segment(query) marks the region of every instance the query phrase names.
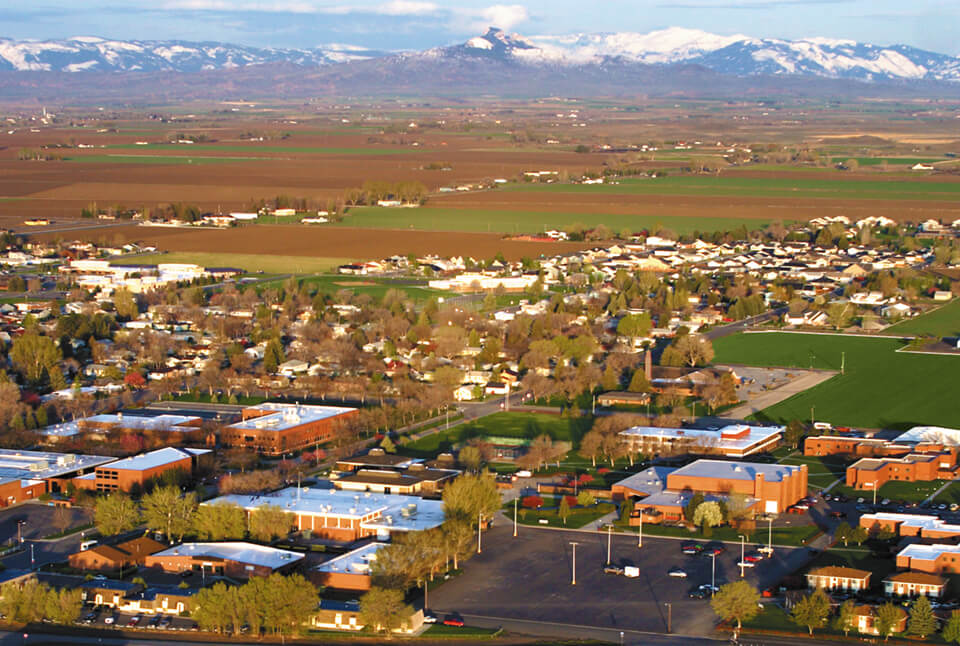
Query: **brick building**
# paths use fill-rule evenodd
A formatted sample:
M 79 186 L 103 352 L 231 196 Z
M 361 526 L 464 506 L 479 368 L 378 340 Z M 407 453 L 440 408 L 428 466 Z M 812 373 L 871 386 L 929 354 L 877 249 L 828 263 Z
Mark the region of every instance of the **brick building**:
M 163 413 L 159 414 L 134 414 L 118 412 L 114 414 L 101 414 L 77 420 L 77 430 L 89 436 L 105 438 L 112 434 L 139 434 L 151 439 L 168 444 L 177 444 L 189 441 L 201 441 L 203 419 L 199 417 Z
M 905 481 L 909 482 L 928 481 L 941 479 L 952 480 L 957 476 L 957 449 L 953 448 L 946 452 L 926 453 L 911 453 L 901 457 L 863 458 L 848 467 L 846 471 L 846 485 L 851 488 L 877 490 L 888 481 Z
M 769 427 L 741 424 L 733 424 L 716 430 L 683 428 L 672 428 L 637 426 L 621 431 L 617 436 L 636 453 L 642 453 L 646 455 L 673 455 L 680 454 L 719 455 L 738 458 L 774 449 L 781 443 L 784 426 Z
M 220 434 L 221 443 L 230 447 L 251 449 L 266 455 L 279 456 L 289 452 L 310 448 L 332 439 L 339 425 L 347 423 L 358 415 L 357 409 L 346 407 L 304 405 L 268 402 L 243 409 L 241 416 L 242 420 L 223 427 Z
M 911 544 L 900 551 L 896 557 L 896 564 L 898 568 L 933 574 L 950 573 L 960 573 L 960 545 L 934 544 L 930 545 L 918 544 Z
M 206 449 L 164 447 L 154 451 L 116 461 L 97 467 L 93 473 L 74 478 L 73 483 L 77 488 L 100 491 L 129 491 L 136 486 L 142 488 L 145 484 L 169 471 L 178 470 L 187 475 L 192 474 L 200 462 L 211 455 L 211 451 Z
M 960 538 L 960 525 L 947 523 L 936 516 L 929 515 L 890 513 L 883 512 L 872 514 L 862 514 L 859 521 L 860 526 L 871 532 L 882 529 L 886 529 L 901 537 L 918 537 L 926 539 L 955 539 Z
M 268 576 L 274 572 L 290 570 L 306 557 L 301 553 L 244 542 L 224 542 L 222 543 L 186 543 L 165 549 L 146 557 L 144 566 L 172 573 L 204 570 L 212 575 L 236 578 L 248 578 L 252 576 Z
M 757 511 L 761 513 L 780 513 L 807 495 L 807 465 L 798 466 L 775 464 L 765 464 L 705 459 L 701 459 L 676 470 L 667 475 L 667 490 L 674 492 L 683 492 L 687 490 L 694 492 L 717 494 L 741 493 L 758 501 Z
M 320 586 L 345 590 L 367 591 L 371 588 L 371 564 L 376 558 L 376 553 L 382 548 L 384 544 L 374 542 L 366 545 L 313 567 L 309 570 L 308 578 L 316 584 Z
M 914 597 L 922 595 L 934 598 L 943 598 L 946 586 L 946 580 L 934 574 L 908 571 L 891 575 L 884 579 L 884 591 L 887 596 L 899 596 Z
M 859 605 L 854 608 L 854 621 L 857 631 L 862 634 L 878 635 L 879 633 L 877 626 L 876 607 L 869 605 Z M 896 623 L 892 628 L 892 633 L 901 633 L 906 630 L 908 614 L 903 609 L 898 607 L 897 610 L 899 617 Z
M 70 567 L 82 570 L 109 571 L 118 571 L 126 567 L 143 565 L 147 556 L 165 549 L 165 545 L 147 537 L 141 537 L 136 539 L 115 545 L 100 545 L 69 555 L 68 560 Z
M 86 455 L 0 449 L 0 508 L 37 498 L 46 493 L 62 491 L 74 477 L 91 471 L 100 465 L 114 461 L 113 457 Z
M 327 481 L 326 488 L 289 488 L 267 494 L 253 495 L 230 494 L 202 503 L 206 505 L 233 502 L 250 513 L 262 507 L 273 506 L 279 507 L 290 514 L 290 530 L 309 530 L 315 536 L 348 543 L 367 537 L 388 538 L 391 534 L 430 529 L 443 523 L 445 517 L 442 501 L 400 495 L 336 490 Z
M 901 456 L 908 453 L 913 449 L 912 445 L 896 443 L 888 440 L 834 435 L 810 436 L 805 438 L 803 449 L 804 455 L 821 457 L 825 456 L 838 455 L 862 457 L 876 457 Z
M 828 591 L 862 591 L 868 589 L 871 572 L 853 568 L 834 566 L 827 566 L 812 570 L 806 574 L 807 585 L 811 588 L 821 588 Z

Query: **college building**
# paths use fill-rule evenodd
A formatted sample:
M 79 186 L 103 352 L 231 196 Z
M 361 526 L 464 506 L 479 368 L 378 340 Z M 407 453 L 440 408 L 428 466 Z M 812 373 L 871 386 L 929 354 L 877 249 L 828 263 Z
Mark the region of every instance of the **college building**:
M 953 448 L 946 452 L 924 453 L 910 453 L 902 457 L 862 458 L 846 469 L 846 486 L 858 489 L 878 489 L 888 481 L 902 481 L 913 482 L 939 480 L 937 479 L 951 480 L 957 477 L 957 449 Z
M 0 508 L 38 498 L 46 493 L 63 491 L 75 477 L 92 471 L 100 465 L 113 462 L 115 458 L 103 456 L 0 449 Z
M 422 460 L 402 457 L 386 453 L 382 448 L 373 448 L 365 455 L 338 460 L 336 467 L 341 473 L 330 478 L 336 488 L 351 491 L 372 492 L 390 494 L 415 495 L 434 495 L 440 492 L 442 488 L 460 474 L 459 470 L 432 468 L 426 466 Z
M 164 447 L 150 452 L 112 462 L 96 468 L 94 472 L 76 477 L 72 481 L 77 488 L 100 491 L 129 491 L 136 487 L 142 488 L 145 484 L 169 471 L 178 470 L 187 475 L 192 474 L 201 460 L 213 455 L 210 450 L 204 449 Z
M 872 514 L 864 514 L 860 516 L 859 525 L 870 532 L 882 529 L 886 529 L 901 537 L 918 537 L 926 539 L 955 539 L 960 537 L 960 525 L 946 523 L 937 516 L 880 512 Z
M 358 415 L 357 409 L 346 407 L 306 405 L 268 402 L 242 409 L 240 421 L 221 427 L 220 442 L 229 447 L 250 449 L 269 456 L 281 456 L 286 453 L 314 447 L 333 438 L 339 425 L 347 422 Z
M 685 454 L 718 455 L 737 458 L 772 450 L 780 444 L 785 426 L 768 427 L 742 424 L 734 424 L 717 429 L 663 428 L 659 427 L 637 426 L 622 431 L 618 434 L 621 440 L 635 453 L 642 453 L 646 455 L 674 455 Z
M 290 530 L 309 531 L 313 536 L 344 542 L 350 542 L 365 538 L 389 539 L 390 534 L 430 529 L 444 522 L 444 503 L 440 500 L 432 500 L 402 495 L 347 491 L 334 488 L 326 481 L 327 488 L 305 487 L 292 487 L 266 494 L 250 495 L 230 494 L 202 503 L 208 505 L 223 503 L 234 503 L 250 513 L 258 509 L 269 506 L 279 507 L 290 514 Z
M 70 567 L 80 570 L 111 571 L 119 571 L 127 567 L 143 565 L 147 556 L 165 549 L 167 546 L 146 536 L 114 545 L 97 545 L 89 549 L 74 553 L 69 555 L 68 560 Z
M 933 574 L 950 573 L 960 573 L 960 545 L 932 544 L 928 545 L 922 544 L 911 544 L 900 551 L 896 557 L 896 564 L 898 568 Z
M 327 561 L 311 568 L 308 573 L 308 578 L 316 584 L 320 586 L 344 590 L 365 591 L 371 588 L 371 567 L 376 558 L 376 554 L 385 544 L 373 542 Z
M 187 571 L 204 571 L 213 575 L 241 578 L 256 576 L 266 577 L 275 572 L 290 570 L 298 563 L 305 558 L 305 554 L 246 542 L 220 542 L 216 543 L 185 543 L 168 548 L 145 557 L 144 567 L 154 568 L 171 573 L 181 573 Z

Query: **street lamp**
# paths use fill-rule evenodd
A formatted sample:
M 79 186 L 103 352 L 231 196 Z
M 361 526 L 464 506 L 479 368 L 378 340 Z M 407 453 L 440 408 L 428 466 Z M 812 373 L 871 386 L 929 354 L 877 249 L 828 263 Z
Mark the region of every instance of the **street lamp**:
M 26 524 L 26 520 L 18 520 L 17 523 L 18 540 L 18 544 L 22 545 L 23 541 L 22 536 L 22 527 Z
M 514 498 L 514 529 L 513 536 L 517 538 L 518 532 L 517 512 L 518 506 L 518 498 Z
M 738 535 L 741 540 L 741 555 L 740 564 L 741 578 L 744 578 L 745 573 L 744 572 L 745 567 L 744 566 L 745 560 L 744 562 L 745 550 L 745 535 Z
M 643 519 L 643 508 L 640 509 L 639 521 L 638 544 L 638 548 L 642 548 L 642 541 Z
M 478 533 L 477 554 L 479 554 L 482 552 L 482 545 L 481 541 L 482 535 L 482 511 L 478 513 Z
M 608 534 L 607 555 L 607 559 L 606 564 L 609 565 L 611 564 L 611 551 L 612 529 L 612 525 L 608 525 Z
M 572 555 L 572 578 L 571 585 L 576 585 L 576 546 L 579 544 L 576 542 L 570 542 L 573 550 Z
M 716 554 L 714 551 L 711 555 L 712 559 L 711 582 L 711 599 L 714 596 L 716 587 L 715 584 L 715 564 Z
M 668 608 L 667 630 L 668 634 L 672 632 L 672 605 L 669 601 L 664 604 Z

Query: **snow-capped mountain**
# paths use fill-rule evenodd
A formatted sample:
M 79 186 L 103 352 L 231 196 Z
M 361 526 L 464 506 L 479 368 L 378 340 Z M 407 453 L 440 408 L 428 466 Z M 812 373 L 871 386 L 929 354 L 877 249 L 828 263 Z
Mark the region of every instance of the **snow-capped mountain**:
M 880 46 L 853 41 L 812 38 L 793 41 L 757 38 L 741 35 L 721 36 L 697 30 L 673 28 L 647 33 L 577 34 L 565 36 L 520 37 L 491 28 L 483 37 L 471 38 L 465 45 L 443 49 L 449 55 L 497 56 L 531 64 L 600 65 L 611 62 L 659 65 L 684 63 L 699 65 L 720 73 L 741 76 L 764 75 L 798 75 L 865 80 L 911 79 L 960 81 L 960 58 L 922 50 L 904 45 Z
M 384 54 L 346 45 L 335 45 L 314 49 L 265 49 L 210 42 L 158 41 L 130 41 L 110 40 L 94 37 L 77 37 L 64 40 L 32 41 L 17 41 L 0 38 L 0 70 L 78 72 L 82 71 L 147 72 L 165 71 L 186 72 L 240 67 L 268 63 L 283 62 L 306 66 L 328 65 L 379 56 Z
M 810 38 L 792 41 L 736 35 L 724 36 L 686 28 L 671 28 L 643 34 L 630 32 L 527 37 L 494 28 L 461 44 L 417 52 L 389 53 L 345 45 L 330 45 L 309 49 L 256 48 L 211 42 L 159 41 L 126 41 L 87 37 L 45 41 L 17 41 L 0 38 L 0 71 L 111 72 L 191 72 L 245 68 L 255 65 L 278 63 L 343 71 L 346 78 L 355 75 L 351 66 L 370 63 L 395 73 L 403 73 L 404 64 L 420 71 L 427 64 L 456 64 L 436 71 L 445 77 L 460 65 L 481 65 L 486 62 L 517 69 L 517 73 L 534 74 L 535 69 L 569 70 L 574 68 L 594 74 L 622 74 L 627 67 L 656 69 L 672 65 L 694 66 L 718 74 L 742 77 L 763 76 L 811 77 L 868 81 L 901 80 L 960 81 L 960 58 L 901 45 L 879 46 L 847 40 Z

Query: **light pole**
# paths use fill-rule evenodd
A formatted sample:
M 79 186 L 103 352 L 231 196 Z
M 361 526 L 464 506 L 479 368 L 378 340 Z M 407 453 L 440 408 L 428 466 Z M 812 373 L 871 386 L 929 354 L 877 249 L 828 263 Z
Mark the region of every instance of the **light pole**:
M 514 498 L 514 529 L 513 536 L 517 538 L 518 532 L 517 512 L 518 506 L 518 498 Z
M 608 525 L 608 534 L 607 555 L 607 559 L 606 564 L 609 565 L 611 564 L 611 552 L 612 530 L 612 526 Z
M 572 548 L 572 580 L 571 585 L 576 585 L 576 546 L 579 544 L 576 542 L 571 542 Z
M 30 544 L 31 562 L 31 570 L 34 569 L 35 565 L 34 548 L 34 544 Z
M 482 535 L 482 512 L 478 512 L 478 533 L 477 554 L 480 554 L 482 551 L 482 545 L 481 541 Z
M 641 507 L 639 518 L 638 546 L 638 548 L 642 548 L 642 541 L 643 519 L 643 510 Z
M 668 634 L 672 632 L 672 604 L 667 601 L 664 605 L 668 608 L 667 629 Z
M 773 553 L 772 538 L 772 516 L 768 516 L 768 558 L 772 557 Z
M 711 578 L 711 599 L 714 595 L 715 587 L 715 560 L 716 554 L 711 552 L 712 563 Z
M 17 522 L 18 540 L 18 544 L 22 545 L 23 541 L 22 536 L 22 527 L 26 524 L 26 520 L 18 520 Z
M 745 535 L 738 535 L 741 540 L 741 555 L 740 564 L 741 578 L 744 578 L 745 573 L 744 572 L 745 541 Z

